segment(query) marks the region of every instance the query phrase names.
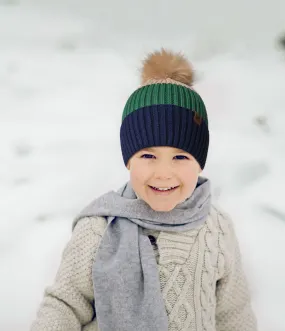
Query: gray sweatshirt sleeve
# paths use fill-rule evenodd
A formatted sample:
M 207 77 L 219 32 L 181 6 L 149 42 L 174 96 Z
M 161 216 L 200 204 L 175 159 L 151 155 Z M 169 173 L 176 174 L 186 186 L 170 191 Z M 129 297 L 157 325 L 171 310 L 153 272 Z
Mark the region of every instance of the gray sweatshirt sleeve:
M 45 290 L 44 298 L 38 311 L 36 319 L 32 325 L 31 331 L 81 331 L 84 326 L 90 324 L 95 315 L 94 306 L 94 299 L 92 277 L 92 267 L 95 255 L 101 239 L 104 228 L 104 220 L 101 218 L 85 218 L 79 221 L 74 230 L 71 238 L 64 250 L 60 266 L 53 284 Z
M 255 316 L 251 306 L 250 294 L 245 274 L 242 265 L 242 261 L 238 242 L 233 225 L 229 217 L 227 215 L 229 230 L 229 235 L 226 241 L 224 254 L 226 263 L 226 274 L 218 281 L 216 293 L 217 300 L 216 305 L 216 323 L 217 331 L 257 331 L 257 325 Z

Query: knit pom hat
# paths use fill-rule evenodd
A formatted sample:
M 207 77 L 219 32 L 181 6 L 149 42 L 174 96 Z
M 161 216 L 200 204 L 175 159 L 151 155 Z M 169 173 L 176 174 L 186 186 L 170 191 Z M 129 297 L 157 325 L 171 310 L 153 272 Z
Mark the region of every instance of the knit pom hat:
M 192 88 L 193 78 L 193 71 L 191 65 L 183 55 L 163 50 L 149 54 L 144 61 L 141 73 L 141 87 L 132 93 L 127 101 L 123 111 L 120 135 L 122 153 L 125 165 L 127 166 L 129 160 L 135 153 L 144 148 L 158 146 L 169 146 L 184 150 L 192 155 L 198 162 L 203 170 L 204 169 L 208 152 L 209 140 L 208 120 L 205 106 L 203 101 L 199 94 Z

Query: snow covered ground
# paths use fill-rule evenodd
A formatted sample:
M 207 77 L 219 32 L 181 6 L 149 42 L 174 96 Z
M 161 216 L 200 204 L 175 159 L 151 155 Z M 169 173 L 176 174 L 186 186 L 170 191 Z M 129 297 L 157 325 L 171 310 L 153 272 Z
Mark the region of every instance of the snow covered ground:
M 145 1 L 139 6 L 130 1 L 92 1 L 0 0 L 0 262 L 0 329 L 8 331 L 28 331 L 42 297 L 44 288 L 52 282 L 60 260 L 62 251 L 71 234 L 71 223 L 76 214 L 95 197 L 108 190 L 118 188 L 129 177 L 121 158 L 119 140 L 119 126 L 123 107 L 127 97 L 138 85 L 139 77 L 137 67 L 144 52 L 163 46 L 184 50 L 193 61 L 197 70 L 197 88 L 207 104 L 211 133 L 211 150 L 204 175 L 212 178 L 215 201 L 232 214 L 240 241 L 244 262 L 261 331 L 285 331 L 284 301 L 285 293 L 285 209 L 283 188 L 285 184 L 285 136 L 284 132 L 285 114 L 285 55 L 275 47 L 277 38 L 285 29 L 283 17 L 285 3 L 280 1 L 204 1 L 194 4 L 183 1 L 179 2 Z

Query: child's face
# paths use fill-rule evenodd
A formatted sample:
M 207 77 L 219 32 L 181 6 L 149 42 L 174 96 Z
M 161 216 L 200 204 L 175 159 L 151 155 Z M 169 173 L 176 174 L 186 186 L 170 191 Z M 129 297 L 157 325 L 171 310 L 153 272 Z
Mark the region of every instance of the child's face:
M 175 206 L 191 196 L 196 186 L 199 174 L 201 173 L 201 169 L 195 158 L 190 154 L 182 150 L 171 147 L 154 147 L 141 150 L 134 155 L 130 160 L 127 167 L 130 171 L 130 178 L 132 186 L 138 197 L 142 199 L 155 211 L 171 211 Z M 165 191 L 157 190 L 160 188 L 166 188 L 171 190 Z

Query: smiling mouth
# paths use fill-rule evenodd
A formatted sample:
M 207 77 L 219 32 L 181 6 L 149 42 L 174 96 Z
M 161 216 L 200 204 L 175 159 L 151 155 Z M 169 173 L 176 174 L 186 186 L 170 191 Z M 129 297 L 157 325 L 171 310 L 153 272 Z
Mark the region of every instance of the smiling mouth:
M 154 191 L 162 193 L 166 192 L 170 192 L 173 191 L 179 187 L 180 186 L 173 186 L 165 188 L 161 187 L 157 187 L 151 186 L 149 185 L 150 188 Z

